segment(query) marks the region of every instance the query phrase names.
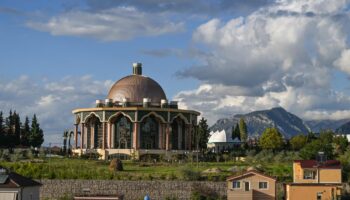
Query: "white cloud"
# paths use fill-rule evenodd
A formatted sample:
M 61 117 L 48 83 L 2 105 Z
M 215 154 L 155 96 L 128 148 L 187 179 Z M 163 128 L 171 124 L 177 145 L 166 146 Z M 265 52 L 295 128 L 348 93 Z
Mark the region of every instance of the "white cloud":
M 22 76 L 16 79 L 10 81 L 2 80 L 0 82 L 0 107 L 3 112 L 4 110 L 4 116 L 7 116 L 10 109 L 15 110 L 21 115 L 23 122 L 25 116 L 32 117 L 34 113 L 36 113 L 45 135 L 45 144 L 52 143 L 60 143 L 64 129 L 73 129 L 73 119 L 72 110 L 76 108 L 89 107 L 93 106 L 96 99 L 104 99 L 106 96 L 109 89 L 113 82 L 109 80 L 104 81 L 94 80 L 91 76 L 75 77 L 65 77 L 58 81 L 51 81 L 47 80 L 39 81 L 32 80 L 26 76 Z
M 53 35 L 69 35 L 95 38 L 104 41 L 127 40 L 135 37 L 146 36 L 156 36 L 170 33 L 174 33 L 184 31 L 184 24 L 181 22 L 173 22 L 169 20 L 167 15 L 162 13 L 148 13 L 140 11 L 133 7 L 116 7 L 94 12 L 77 10 L 73 10 L 53 17 L 45 22 L 31 21 L 27 22 L 27 26 L 38 30 L 50 32 Z
M 200 64 L 187 69 L 178 73 L 182 77 L 192 77 L 203 82 L 197 90 L 179 92 L 176 96 L 186 107 L 199 110 L 213 123 L 216 119 L 238 113 L 243 113 L 260 109 L 266 109 L 276 106 L 281 106 L 298 115 L 310 119 L 325 118 L 326 114 L 330 119 L 350 118 L 350 97 L 343 91 L 337 91 L 331 86 L 335 71 L 340 70 L 350 75 L 350 54 L 348 42 L 350 22 L 349 13 L 346 9 L 349 5 L 349 1 L 345 1 L 281 0 L 269 6 L 258 10 L 245 17 L 234 18 L 225 22 L 219 19 L 213 19 L 199 26 L 193 33 L 193 40 L 206 53 L 197 55 Z M 210 90 L 203 90 L 204 86 Z

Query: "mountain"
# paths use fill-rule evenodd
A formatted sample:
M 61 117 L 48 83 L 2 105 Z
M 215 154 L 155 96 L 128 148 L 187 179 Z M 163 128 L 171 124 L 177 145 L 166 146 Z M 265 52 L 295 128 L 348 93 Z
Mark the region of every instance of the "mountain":
M 339 128 L 344 124 L 350 121 L 349 119 L 344 119 L 340 120 L 311 120 L 305 121 L 305 122 L 311 130 L 313 132 L 318 133 L 322 130 L 329 130 L 335 131 Z
M 350 122 L 346 122 L 348 123 L 345 123 L 339 127 L 334 131 L 337 133 L 346 134 L 350 134 Z
M 248 131 L 249 136 L 257 136 L 261 135 L 266 128 L 271 127 L 277 127 L 282 134 L 287 138 L 289 138 L 299 133 L 306 133 L 310 131 L 307 125 L 300 118 L 293 114 L 288 112 L 281 107 L 277 107 L 269 110 L 265 110 L 252 112 L 247 114 L 243 114 L 235 115 L 231 118 L 226 118 L 217 120 L 217 121 L 210 129 L 213 131 L 225 129 L 227 131 L 231 131 L 232 127 L 237 124 L 240 118 L 244 118 L 247 125 Z

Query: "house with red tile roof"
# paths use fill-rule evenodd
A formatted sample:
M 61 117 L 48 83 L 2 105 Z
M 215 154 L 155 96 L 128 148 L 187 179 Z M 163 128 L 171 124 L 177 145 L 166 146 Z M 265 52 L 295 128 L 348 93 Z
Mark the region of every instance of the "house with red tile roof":
M 293 200 L 306 199 L 311 200 L 332 199 L 336 199 L 340 198 L 341 193 L 342 189 L 342 167 L 339 161 L 335 160 L 327 160 L 323 161 L 313 160 L 295 160 L 293 163 L 293 183 L 285 184 L 286 196 L 286 200 Z
M 250 170 L 240 175 L 232 176 L 227 178 L 227 199 L 230 200 L 274 200 L 276 197 L 276 178 L 267 175 L 262 173 L 255 170 Z

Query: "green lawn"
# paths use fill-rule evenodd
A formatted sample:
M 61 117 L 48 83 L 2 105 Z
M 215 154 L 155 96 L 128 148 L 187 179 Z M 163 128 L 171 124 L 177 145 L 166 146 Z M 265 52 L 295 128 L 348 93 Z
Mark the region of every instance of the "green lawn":
M 185 170 L 199 174 L 201 180 L 223 180 L 234 173 L 226 171 L 234 166 L 239 169 L 243 170 L 249 165 L 243 162 L 235 162 L 231 161 L 225 162 L 201 162 L 197 164 L 196 162 L 180 163 L 150 163 L 127 161 L 123 161 L 124 171 L 112 173 L 109 169 L 109 162 L 93 160 L 88 160 L 72 158 L 50 158 L 52 159 L 47 159 L 42 162 L 0 162 L 0 165 L 8 168 L 20 174 L 36 179 L 103 179 L 126 180 L 154 180 L 152 179 L 165 180 L 186 179 Z M 267 174 L 276 176 L 282 180 L 290 180 L 292 172 L 292 163 L 270 163 L 260 164 L 259 168 L 264 170 Z M 218 173 L 205 174 L 201 172 L 213 168 L 218 168 L 222 171 Z

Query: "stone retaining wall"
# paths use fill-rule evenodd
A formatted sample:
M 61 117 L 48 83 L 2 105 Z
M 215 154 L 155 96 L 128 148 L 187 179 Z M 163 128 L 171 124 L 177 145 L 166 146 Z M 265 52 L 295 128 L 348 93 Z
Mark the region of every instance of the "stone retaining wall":
M 124 200 L 137 200 L 142 199 L 147 194 L 149 194 L 152 200 L 164 200 L 168 197 L 175 197 L 180 200 L 190 199 L 191 191 L 194 186 L 199 186 L 205 188 L 209 188 L 221 196 L 226 196 L 226 182 L 204 182 L 176 181 L 127 181 L 105 180 L 39 180 L 43 184 L 40 190 L 41 199 L 56 199 L 65 195 L 68 196 L 87 194 L 113 195 L 118 194 L 124 195 Z

